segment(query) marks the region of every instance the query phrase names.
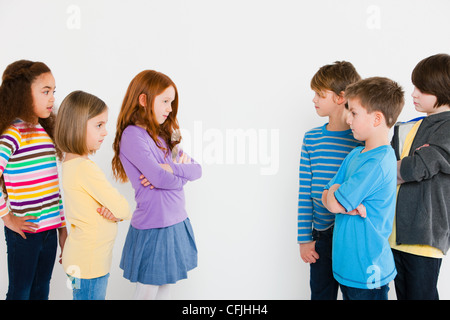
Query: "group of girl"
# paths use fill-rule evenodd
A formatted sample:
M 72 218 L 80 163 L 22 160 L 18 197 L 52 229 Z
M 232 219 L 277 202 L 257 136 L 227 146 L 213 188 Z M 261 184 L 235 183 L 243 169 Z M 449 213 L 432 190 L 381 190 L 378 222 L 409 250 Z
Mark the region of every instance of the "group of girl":
M 51 276 L 56 257 L 58 242 L 61 250 L 60 262 L 71 281 L 75 300 L 105 299 L 114 242 L 119 221 L 131 219 L 120 262 L 124 277 L 137 285 L 133 299 L 164 299 L 170 296 L 169 285 L 187 277 L 187 272 L 197 266 L 197 251 L 194 235 L 185 207 L 184 185 L 201 177 L 202 167 L 179 148 L 180 138 L 177 118 L 178 94 L 176 86 L 168 76 L 152 70 L 141 71 L 131 82 L 124 97 L 117 121 L 112 169 L 115 178 L 121 182 L 130 182 L 135 192 L 136 208 L 132 215 L 127 200 L 110 184 L 102 170 L 88 157 L 99 149 L 107 133 L 108 107 L 100 98 L 82 91 L 74 91 L 63 100 L 56 115 L 54 106 L 55 80 L 51 71 L 44 63 L 21 60 L 8 65 L 4 72 L 0 89 L 0 174 L 1 180 L 0 215 L 4 221 L 9 281 L 6 299 L 48 299 Z M 58 176 L 57 160 L 61 161 L 61 177 Z

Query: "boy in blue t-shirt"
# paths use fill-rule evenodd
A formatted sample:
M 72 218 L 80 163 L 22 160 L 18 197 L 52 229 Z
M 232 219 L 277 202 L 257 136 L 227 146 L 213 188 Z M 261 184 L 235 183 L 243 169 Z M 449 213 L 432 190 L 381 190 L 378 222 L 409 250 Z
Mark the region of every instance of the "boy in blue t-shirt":
M 322 197 L 323 203 L 328 210 L 337 214 L 336 216 L 333 240 L 333 275 L 340 284 L 344 299 L 384 300 L 388 298 L 389 282 L 395 278 L 396 270 L 388 239 L 392 229 L 395 210 L 397 175 L 397 165 L 394 151 L 390 145 L 389 130 L 395 123 L 404 105 L 404 92 L 397 83 L 387 78 L 375 77 L 361 80 L 347 87 L 345 92 L 350 112 L 347 121 L 351 128 L 355 138 L 365 142 L 365 146 L 356 148 L 346 157 L 336 175 L 325 187 Z

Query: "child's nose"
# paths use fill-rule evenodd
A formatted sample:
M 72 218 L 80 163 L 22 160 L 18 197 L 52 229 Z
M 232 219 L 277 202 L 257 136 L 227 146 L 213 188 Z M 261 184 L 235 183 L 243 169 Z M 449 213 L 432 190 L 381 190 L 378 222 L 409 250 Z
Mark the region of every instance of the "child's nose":
M 346 123 L 349 125 L 351 125 L 352 121 L 351 122 L 352 118 L 351 120 L 352 117 L 351 114 L 347 114 Z

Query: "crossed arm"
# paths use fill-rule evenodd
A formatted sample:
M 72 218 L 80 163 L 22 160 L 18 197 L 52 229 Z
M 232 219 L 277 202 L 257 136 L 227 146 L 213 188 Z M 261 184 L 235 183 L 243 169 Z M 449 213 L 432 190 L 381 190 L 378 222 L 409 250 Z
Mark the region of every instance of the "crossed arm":
M 331 212 L 337 214 L 359 215 L 364 218 L 366 217 L 366 209 L 363 204 L 359 204 L 354 210 L 347 212 L 345 208 L 338 201 L 335 196 L 335 192 L 340 188 L 340 184 L 333 184 L 328 190 L 324 190 L 322 196 L 322 202 L 327 209 Z
M 114 221 L 120 221 L 120 219 L 116 219 L 116 218 L 107 208 L 103 207 L 98 209 L 97 208 L 97 212 L 105 218 Z M 174 163 L 178 164 L 190 164 L 192 163 L 191 159 L 187 154 L 183 154 L 179 159 L 179 160 Z M 150 189 L 154 189 L 155 188 L 149 180 L 142 174 L 139 178 L 141 179 L 141 184 L 145 187 L 150 187 Z M 159 164 L 159 166 L 166 171 L 172 174 L 174 173 L 172 167 L 167 163 L 163 163 Z

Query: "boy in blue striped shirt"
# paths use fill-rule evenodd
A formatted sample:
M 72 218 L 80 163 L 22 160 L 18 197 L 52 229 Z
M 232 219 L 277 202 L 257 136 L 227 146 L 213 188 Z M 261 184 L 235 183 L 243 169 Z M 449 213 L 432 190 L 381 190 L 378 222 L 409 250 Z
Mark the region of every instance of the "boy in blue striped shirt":
M 333 278 L 331 255 L 332 245 L 332 237 L 335 214 L 329 212 L 323 205 L 321 200 L 323 189 L 336 173 L 347 154 L 362 143 L 354 138 L 349 126 L 346 122 L 347 114 L 344 92 L 346 86 L 361 79 L 351 62 L 338 61 L 332 64 L 321 67 L 311 79 L 311 88 L 315 93 L 313 101 L 318 115 L 322 117 L 328 117 L 328 122 L 322 126 L 309 130 L 304 137 L 301 153 L 299 173 L 298 220 L 298 242 L 300 246 L 300 254 L 303 261 L 310 264 L 310 277 L 311 299 L 316 300 L 331 300 L 336 299 L 339 286 L 338 282 Z

